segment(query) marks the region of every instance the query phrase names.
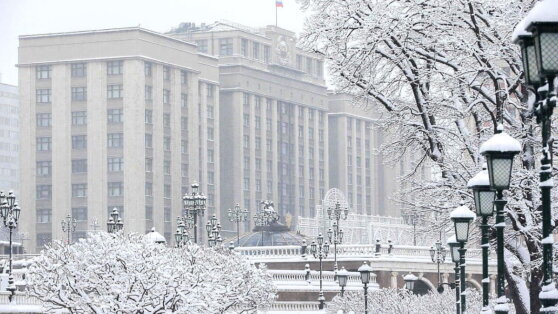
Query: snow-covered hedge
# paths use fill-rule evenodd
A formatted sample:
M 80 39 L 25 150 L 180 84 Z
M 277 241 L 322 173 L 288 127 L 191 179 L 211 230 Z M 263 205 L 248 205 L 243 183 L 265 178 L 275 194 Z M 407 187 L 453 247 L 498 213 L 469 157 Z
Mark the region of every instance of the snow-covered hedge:
M 255 312 L 256 308 L 266 308 L 275 298 L 275 288 L 272 283 L 270 275 L 263 269 L 257 268 L 245 259 L 225 249 L 211 249 L 192 245 L 185 248 L 171 248 L 144 240 L 142 235 L 135 234 L 127 235 L 119 234 L 97 233 L 70 246 L 56 242 L 47 247 L 30 268 L 27 278 L 29 293 L 41 300 L 50 313 L 60 309 L 66 309 L 73 313 L 238 313 Z
M 380 314 L 411 314 L 424 313 L 451 314 L 455 313 L 455 290 L 451 290 L 441 294 L 437 293 L 431 293 L 421 296 L 412 294 L 407 290 L 384 289 L 369 291 L 368 298 L 368 307 L 369 313 Z M 344 297 L 337 296 L 327 305 L 327 313 L 335 314 L 342 313 L 346 314 L 351 313 L 364 313 L 364 302 L 363 291 L 351 291 L 345 293 Z M 475 290 L 468 290 L 467 301 L 467 309 L 469 313 L 479 313 L 482 305 L 482 298 L 479 292 Z

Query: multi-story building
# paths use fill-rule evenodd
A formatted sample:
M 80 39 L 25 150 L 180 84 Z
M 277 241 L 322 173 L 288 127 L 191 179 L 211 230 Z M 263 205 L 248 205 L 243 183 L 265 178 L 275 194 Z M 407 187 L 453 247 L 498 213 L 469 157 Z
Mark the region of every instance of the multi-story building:
M 19 127 L 19 104 L 18 87 L 7 84 L 2 84 L 0 78 L 0 190 L 5 192 L 12 190 L 18 193 L 19 191 Z
M 182 213 L 182 195 L 193 181 L 199 182 L 201 191 L 207 194 L 209 213 L 220 207 L 217 188 L 220 180 L 219 147 L 219 105 L 218 66 L 216 57 L 198 53 L 196 45 L 140 28 L 121 28 L 104 30 L 21 36 L 19 50 L 19 74 L 21 114 L 21 165 L 21 184 L 22 228 L 29 232 L 32 251 L 50 240 L 65 238 L 59 223 L 69 212 L 78 222 L 74 237 L 83 237 L 96 220 L 104 230 L 108 212 L 114 207 L 119 208 L 127 231 L 144 232 L 155 226 L 169 241 L 175 227 L 174 218 Z
M 384 141 L 384 132 L 375 122 L 378 115 L 374 109 L 354 105 L 352 97 L 346 94 L 333 94 L 329 94 L 329 111 L 328 115 L 329 125 L 329 155 L 330 165 L 336 165 L 329 168 L 330 186 L 338 188 L 344 192 L 350 207 L 357 214 L 389 216 L 400 216 L 402 207 L 391 199 L 394 193 L 400 192 L 401 186 L 398 181 L 398 177 L 402 175 L 406 164 L 404 159 L 397 165 L 386 165 L 379 150 Z
M 199 27 L 187 22 L 170 32 L 171 36 L 196 43 L 200 52 L 219 57 L 220 80 L 221 146 L 221 203 L 224 210 L 238 202 L 253 214 L 259 207 L 262 200 L 274 200 L 276 208 L 287 224 L 296 223 L 290 217 L 313 215 L 315 205 L 320 203 L 328 186 L 328 121 L 327 117 L 328 103 L 327 94 L 323 73 L 323 61 L 319 56 L 296 49 L 296 38 L 293 32 L 273 26 L 255 29 L 229 22 L 217 22 Z

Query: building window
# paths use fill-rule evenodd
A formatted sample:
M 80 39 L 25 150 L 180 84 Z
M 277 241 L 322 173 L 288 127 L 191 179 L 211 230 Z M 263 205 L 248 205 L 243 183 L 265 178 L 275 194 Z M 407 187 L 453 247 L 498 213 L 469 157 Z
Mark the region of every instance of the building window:
M 187 71 L 181 70 L 180 75 L 181 73 L 181 84 L 186 85 L 188 84 L 188 73 Z
M 296 55 L 296 67 L 298 70 L 302 70 L 302 58 L 304 58 L 300 55 Z
M 119 75 L 123 74 L 123 61 L 111 61 L 107 62 L 107 75 Z
M 165 113 L 163 115 L 163 126 L 167 128 L 170 128 L 171 124 L 171 120 L 170 115 L 171 114 Z
M 249 106 L 250 104 L 250 95 L 247 93 L 243 93 L 243 105 L 245 106 Z
M 47 177 L 51 176 L 51 172 L 52 162 L 50 161 L 37 161 L 36 164 L 36 175 L 40 177 Z
M 118 99 L 122 98 L 123 92 L 123 86 L 121 85 L 108 85 L 107 88 L 107 98 L 110 99 Z
M 72 197 L 87 197 L 87 184 L 72 184 Z
M 72 160 L 72 173 L 86 173 L 87 171 L 87 159 L 75 159 L 77 160 Z
M 36 67 L 36 78 L 39 79 L 50 79 L 51 77 L 51 66 L 49 65 L 41 65 Z
M 250 125 L 250 118 L 249 114 L 244 114 L 243 117 L 243 123 L 244 127 L 249 127 Z
M 181 140 L 181 152 L 182 154 L 186 154 L 187 152 L 187 141 L 185 140 Z
M 253 42 L 253 58 L 256 59 L 260 59 L 260 44 L 256 42 Z
M 171 186 L 169 184 L 165 184 L 164 187 L 164 198 L 171 198 Z M 166 221 L 168 221 L 167 219 Z
M 207 118 L 210 119 L 214 119 L 214 107 L 212 105 L 208 105 L 207 108 Z
M 87 139 L 86 135 L 74 135 L 76 136 L 72 136 L 72 149 L 76 149 L 77 150 L 82 149 L 86 149 L 87 147 Z
M 123 183 L 121 182 L 108 182 L 108 196 L 115 197 L 122 196 L 123 194 Z
M 163 66 L 163 79 L 166 80 L 170 80 L 171 76 L 171 72 L 170 67 L 166 66 Z
M 152 75 L 152 63 L 150 62 L 144 62 L 144 68 L 145 76 L 147 77 L 151 77 Z
M 36 115 L 36 121 L 37 127 L 50 127 L 51 125 L 52 120 L 51 117 L 51 113 L 40 113 Z
M 118 123 L 122 123 L 123 121 L 123 109 L 108 109 L 107 112 L 107 123 L 112 124 Z
M 171 173 L 171 162 L 168 160 L 164 160 L 164 166 L 163 164 L 164 168 L 163 166 L 164 174 L 166 175 L 170 175 Z
M 121 157 L 108 157 L 107 161 L 108 171 L 109 172 L 119 172 L 123 171 L 123 158 Z
M 145 101 L 152 101 L 153 97 L 152 99 L 152 86 L 146 85 L 145 88 Z
M 250 145 L 250 139 L 248 135 L 244 135 L 243 138 L 243 148 L 245 149 L 249 149 Z
M 307 74 L 311 74 L 313 70 L 313 59 L 309 57 L 307 57 L 306 60 L 306 70 Z
M 208 149 L 207 152 L 207 162 L 210 163 L 214 163 L 214 151 L 212 149 Z
M 73 218 L 78 221 L 87 221 L 87 207 L 75 207 L 77 208 L 72 208 L 72 218 Z
M 37 89 L 36 92 L 36 102 L 39 103 L 51 103 L 51 89 Z
M 152 172 L 152 165 L 153 161 L 152 158 L 146 158 L 145 161 L 145 171 L 148 172 Z
M 188 102 L 188 95 L 184 93 L 182 93 L 181 96 L 181 107 L 185 108 L 186 106 L 187 108 Z
M 214 129 L 212 127 L 208 127 L 207 130 L 207 140 L 209 141 L 213 141 L 214 139 Z
M 243 188 L 245 191 L 249 191 L 250 189 L 250 179 L 249 177 L 245 177 L 244 179 L 243 177 Z
M 240 52 L 242 56 L 247 57 L 248 55 L 248 40 L 243 38 L 242 37 L 241 42 Z
M 198 47 L 198 51 L 202 53 L 208 53 L 208 41 L 206 40 L 197 40 L 195 41 Z
M 153 123 L 152 118 L 152 110 L 150 110 L 146 109 L 145 112 L 145 123 L 147 124 L 151 124 Z
M 171 149 L 171 141 L 170 137 L 166 136 L 165 138 L 164 136 L 163 147 L 165 151 L 170 151 Z
M 87 71 L 86 63 L 75 63 L 71 64 L 71 76 L 74 77 L 84 77 L 87 75 Z
M 152 134 L 145 134 L 145 144 L 146 148 L 152 148 L 153 144 L 152 143 Z
M 229 56 L 233 54 L 233 39 L 231 38 L 221 38 L 223 39 L 219 39 L 219 55 L 222 56 Z
M 257 130 L 261 129 L 261 118 L 258 116 L 256 116 L 255 119 L 255 127 Z
M 110 148 L 122 148 L 123 146 L 123 133 L 109 133 L 107 137 L 107 146 Z
M 188 177 L 188 164 L 183 163 L 182 165 L 181 163 L 181 176 L 184 177 Z
M 87 112 L 85 111 L 74 111 L 76 112 L 72 112 L 72 125 L 76 126 L 81 125 L 86 125 L 87 121 Z
M 87 88 L 85 87 L 72 87 L 71 89 L 71 93 L 72 101 L 86 101 L 87 99 Z
M 148 220 L 153 220 L 153 207 L 150 206 L 146 206 L 145 209 L 145 219 Z
M 208 171 L 207 175 L 207 179 L 208 183 L 209 184 L 213 185 L 215 180 L 214 179 L 214 172 Z
M 317 60 L 316 63 L 316 71 L 318 78 L 323 78 L 323 61 Z
M 271 59 L 271 50 L 269 46 L 265 45 L 264 46 L 264 62 L 266 63 L 270 63 Z
M 181 117 L 181 130 L 187 130 L 188 128 L 188 118 L 186 117 Z
M 37 151 L 50 151 L 51 149 L 51 137 L 37 137 L 36 139 L 36 143 Z
M 36 188 L 36 199 L 39 200 L 50 200 L 51 198 L 52 190 L 52 186 L 50 185 L 37 185 Z
M 165 104 L 169 104 L 170 102 L 170 90 L 168 90 L 164 89 L 163 92 L 163 103 Z
M 50 223 L 51 221 L 52 214 L 52 210 L 50 209 L 37 209 L 36 212 L 36 222 L 39 223 Z
M 164 222 L 171 222 L 172 216 L 171 212 L 171 208 L 167 207 L 165 207 L 164 210 Z M 166 236 L 168 242 L 169 241 L 170 235 L 169 235 Z
M 148 182 L 146 182 L 145 185 L 145 195 L 148 196 L 153 196 L 153 192 L 152 183 Z

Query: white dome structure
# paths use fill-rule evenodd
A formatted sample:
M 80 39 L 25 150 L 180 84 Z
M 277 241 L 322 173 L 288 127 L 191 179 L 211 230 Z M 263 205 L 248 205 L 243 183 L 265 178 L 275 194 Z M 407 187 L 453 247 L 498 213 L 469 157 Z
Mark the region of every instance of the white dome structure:
M 153 227 L 149 233 L 145 234 L 144 238 L 149 241 L 159 244 L 166 244 L 166 240 L 164 236 L 163 236 L 159 233 L 155 231 L 155 227 Z

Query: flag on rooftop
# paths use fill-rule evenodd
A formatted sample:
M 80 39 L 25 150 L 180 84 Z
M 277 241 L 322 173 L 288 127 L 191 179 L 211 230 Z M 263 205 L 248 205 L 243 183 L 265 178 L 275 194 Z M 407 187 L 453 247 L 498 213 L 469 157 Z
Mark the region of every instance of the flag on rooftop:
M 276 0 L 276 7 L 281 7 L 282 9 L 283 5 L 283 1 L 281 0 Z

